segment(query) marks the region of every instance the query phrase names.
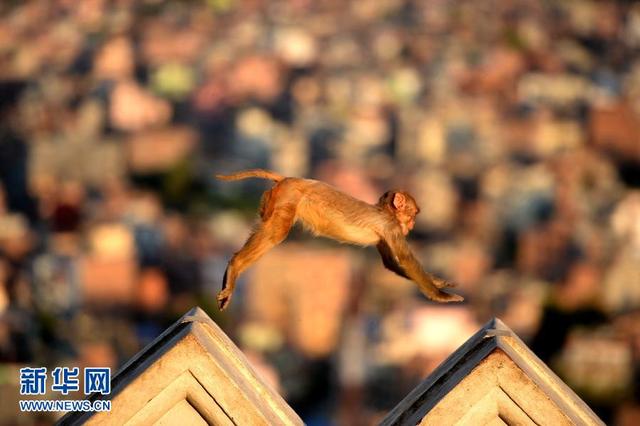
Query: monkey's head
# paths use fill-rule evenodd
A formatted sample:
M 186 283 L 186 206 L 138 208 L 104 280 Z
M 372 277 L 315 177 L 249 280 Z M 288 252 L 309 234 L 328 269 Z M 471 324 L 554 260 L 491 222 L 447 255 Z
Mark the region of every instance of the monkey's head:
M 391 213 L 397 220 L 405 237 L 412 230 L 415 224 L 415 218 L 420 211 L 420 210 L 414 198 L 409 193 L 402 191 L 393 190 L 385 192 L 379 199 L 378 205 Z

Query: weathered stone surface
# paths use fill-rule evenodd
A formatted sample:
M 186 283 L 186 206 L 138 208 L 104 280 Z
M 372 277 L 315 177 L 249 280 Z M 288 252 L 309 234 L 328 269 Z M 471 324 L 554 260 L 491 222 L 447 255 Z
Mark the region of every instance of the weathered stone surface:
M 194 308 L 127 363 L 112 380 L 112 392 L 110 396 L 91 395 L 89 399 L 110 398 L 112 402 L 111 412 L 95 413 L 70 413 L 61 419 L 59 424 L 142 425 L 204 424 L 225 425 L 303 425 L 302 421 L 276 392 L 269 388 L 252 370 L 246 358 L 217 325 L 199 308 Z
M 493 319 L 448 358 L 428 377 L 391 411 L 381 424 L 382 426 L 399 425 L 500 425 L 600 425 L 604 424 L 574 392 L 568 387 L 500 320 Z

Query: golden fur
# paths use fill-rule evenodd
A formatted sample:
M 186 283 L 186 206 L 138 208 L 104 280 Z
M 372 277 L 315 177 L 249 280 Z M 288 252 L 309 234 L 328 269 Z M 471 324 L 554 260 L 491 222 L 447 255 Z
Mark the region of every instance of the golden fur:
M 284 240 L 293 224 L 298 221 L 314 235 L 327 237 L 342 242 L 365 246 L 376 245 L 386 267 L 400 275 L 416 282 L 423 293 L 429 298 L 443 302 L 463 300 L 460 296 L 443 292 L 439 289 L 450 286 L 450 284 L 423 271 L 407 245 L 405 237 L 413 227 L 416 216 L 420 210 L 412 196 L 402 191 L 387 191 L 375 206 L 348 195 L 325 183 L 316 180 L 286 177 L 273 172 L 260 169 L 254 169 L 227 175 L 216 175 L 220 179 L 229 181 L 255 177 L 272 180 L 277 183 L 262 196 L 259 210 L 261 221 L 245 244 L 230 260 L 223 281 L 223 288 L 218 297 L 220 309 L 224 309 L 230 301 L 237 277 L 251 264 L 271 248 Z

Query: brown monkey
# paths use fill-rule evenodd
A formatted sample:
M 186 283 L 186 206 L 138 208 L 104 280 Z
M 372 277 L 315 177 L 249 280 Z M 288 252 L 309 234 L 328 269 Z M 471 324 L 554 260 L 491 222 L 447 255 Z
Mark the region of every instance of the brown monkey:
M 221 311 L 228 306 L 239 274 L 271 248 L 284 240 L 295 222 L 299 221 L 315 235 L 327 237 L 343 242 L 365 246 L 376 245 L 385 267 L 401 276 L 414 281 L 427 298 L 441 302 L 463 301 L 461 296 L 444 292 L 440 289 L 453 285 L 424 271 L 410 250 L 405 237 L 414 226 L 416 216 L 420 210 L 412 196 L 402 191 L 387 191 L 376 205 L 371 205 L 348 195 L 325 183 L 316 180 L 285 177 L 270 171 L 255 169 L 240 172 L 230 175 L 216 175 L 219 179 L 230 181 L 254 177 L 272 180 L 277 184 L 264 193 L 260 205 L 260 222 L 245 244 L 231 259 L 225 272 L 222 289 L 217 298 Z

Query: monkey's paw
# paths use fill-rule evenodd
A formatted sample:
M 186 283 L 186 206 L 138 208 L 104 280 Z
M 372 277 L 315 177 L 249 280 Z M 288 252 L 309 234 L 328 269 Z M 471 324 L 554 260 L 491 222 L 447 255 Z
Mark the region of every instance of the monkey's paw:
M 222 311 L 226 309 L 231 301 L 232 293 L 229 289 L 225 289 L 221 291 L 220 291 L 218 295 L 217 296 L 218 306 L 220 311 Z
M 446 302 L 460 302 L 464 301 L 464 297 L 461 296 L 456 294 L 450 294 L 450 296 Z
M 434 277 L 433 281 L 435 286 L 439 289 L 456 287 L 456 284 L 436 277 Z
M 442 292 L 442 291 L 433 299 L 439 302 L 447 303 L 452 302 L 460 302 L 465 301 L 463 297 L 457 294 Z

